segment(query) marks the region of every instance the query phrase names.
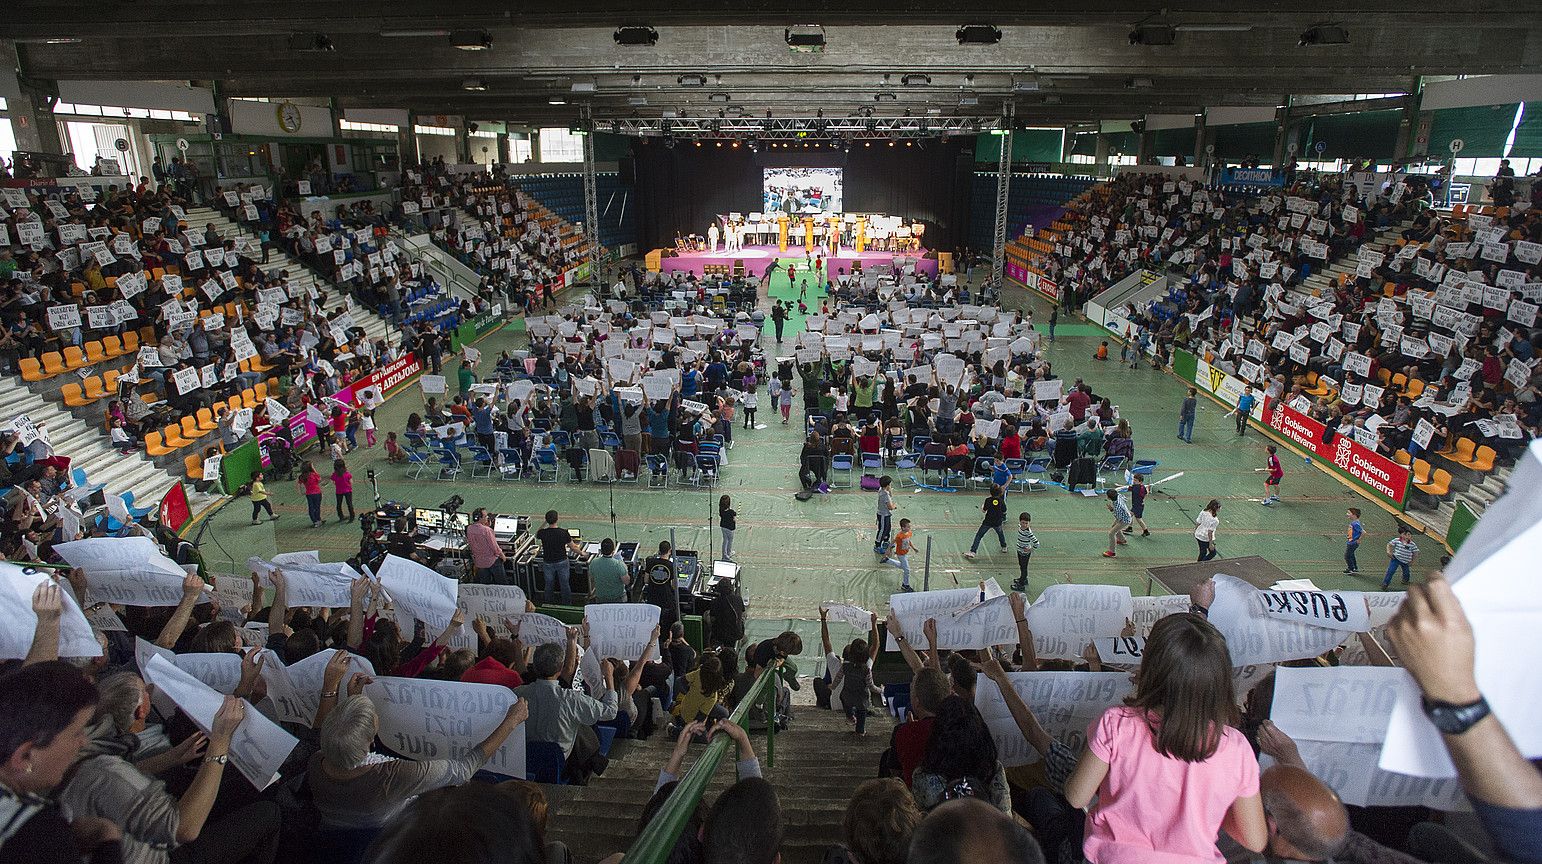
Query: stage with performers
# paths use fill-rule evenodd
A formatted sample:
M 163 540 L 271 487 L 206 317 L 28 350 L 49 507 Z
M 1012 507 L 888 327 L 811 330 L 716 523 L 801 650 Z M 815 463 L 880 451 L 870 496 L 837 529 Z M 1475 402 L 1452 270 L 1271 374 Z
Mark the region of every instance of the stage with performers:
M 732 274 L 735 263 L 742 262 L 745 275 L 762 277 L 773 262 L 795 259 L 801 262 L 807 253 L 802 247 L 789 246 L 784 253 L 775 245 L 753 245 L 727 251 L 720 248 L 716 253 L 709 251 L 669 251 L 669 256 L 661 258 L 661 270 L 666 273 L 685 271 L 701 276 L 707 275 L 709 266 L 714 272 Z M 917 274 L 930 277 L 939 274 L 939 261 L 934 257 L 923 257 L 921 252 L 857 251 L 844 247 L 835 257 L 825 257 L 827 271 L 834 276 L 850 273 L 858 262 L 863 270 L 891 266 L 902 273 L 907 266 L 914 266 Z

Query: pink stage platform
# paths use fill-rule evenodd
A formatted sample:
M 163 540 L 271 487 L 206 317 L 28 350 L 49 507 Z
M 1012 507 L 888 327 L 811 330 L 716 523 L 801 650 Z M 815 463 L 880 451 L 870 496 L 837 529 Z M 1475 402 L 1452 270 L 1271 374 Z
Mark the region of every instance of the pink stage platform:
M 743 260 L 747 273 L 761 277 L 774 261 L 784 258 L 803 258 L 803 250 L 790 247 L 786 253 L 779 252 L 776 246 L 761 246 L 750 246 L 731 252 L 720 251 L 715 254 L 708 252 L 690 253 L 664 258 L 661 265 L 664 272 L 688 271 L 700 276 L 704 276 L 704 268 L 709 265 L 731 265 L 737 260 Z M 934 258 L 921 258 L 915 253 L 897 253 L 873 251 L 857 252 L 847 249 L 833 259 L 826 259 L 826 265 L 834 275 L 850 272 L 854 263 L 860 260 L 864 269 L 894 264 L 896 258 L 908 261 L 914 259 L 918 273 L 931 277 L 937 275 L 940 263 Z

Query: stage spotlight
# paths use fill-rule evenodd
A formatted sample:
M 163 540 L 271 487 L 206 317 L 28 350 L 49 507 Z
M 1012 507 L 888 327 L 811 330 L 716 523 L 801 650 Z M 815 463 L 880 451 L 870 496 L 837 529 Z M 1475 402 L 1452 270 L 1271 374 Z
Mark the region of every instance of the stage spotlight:
M 892 140 L 891 139 L 888 143 L 888 147 L 892 147 L 896 146 L 896 142 Z
M 721 148 L 722 146 L 722 141 L 718 141 L 714 143 L 716 147 Z
M 914 142 L 912 141 L 907 141 L 906 144 L 907 147 L 912 147 L 914 146 Z
M 695 146 L 697 147 L 701 147 L 703 146 L 702 141 L 698 140 L 696 141 L 695 142 Z
M 737 148 L 740 146 L 738 140 L 734 140 L 731 145 L 733 148 Z
M 659 36 L 657 31 L 650 26 L 624 26 L 617 29 L 613 35 L 615 43 L 622 46 L 652 46 L 657 44 Z
M 864 147 L 866 147 L 870 148 L 872 143 L 871 141 L 868 141 L 864 142 Z

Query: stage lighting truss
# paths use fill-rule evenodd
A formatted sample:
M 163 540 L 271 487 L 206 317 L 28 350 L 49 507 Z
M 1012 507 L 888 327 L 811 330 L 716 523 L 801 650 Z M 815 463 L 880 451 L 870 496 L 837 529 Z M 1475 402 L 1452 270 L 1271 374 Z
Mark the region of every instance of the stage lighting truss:
M 846 141 L 869 139 L 926 139 L 993 131 L 1000 126 L 1000 118 L 939 114 L 930 114 L 920 117 L 859 116 L 835 118 L 818 116 L 765 118 L 746 116 L 651 118 L 644 117 L 597 119 L 593 120 L 596 131 L 645 138 L 666 137 L 706 139 L 750 139 L 766 141 L 817 139 Z

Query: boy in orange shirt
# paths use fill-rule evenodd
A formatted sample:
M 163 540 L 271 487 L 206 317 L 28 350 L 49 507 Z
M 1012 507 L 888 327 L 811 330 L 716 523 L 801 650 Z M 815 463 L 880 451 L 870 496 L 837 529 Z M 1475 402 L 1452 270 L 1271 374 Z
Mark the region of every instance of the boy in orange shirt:
M 901 591 L 907 593 L 915 591 L 910 584 L 910 570 L 908 562 L 908 556 L 912 550 L 912 538 L 911 521 L 907 518 L 902 518 L 899 523 L 899 531 L 894 538 L 892 556 L 885 558 L 882 563 L 899 568 L 902 573 L 902 582 Z
M 1108 341 L 1102 341 L 1094 354 L 1093 359 L 1101 361 L 1107 361 L 1109 354 Z

